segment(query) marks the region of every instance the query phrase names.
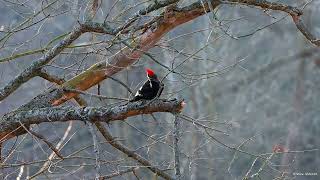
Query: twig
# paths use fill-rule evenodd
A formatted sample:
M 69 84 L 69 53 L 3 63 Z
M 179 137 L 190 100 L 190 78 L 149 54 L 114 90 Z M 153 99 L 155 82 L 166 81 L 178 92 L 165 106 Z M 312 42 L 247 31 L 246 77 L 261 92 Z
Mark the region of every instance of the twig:
M 67 92 L 77 93 L 90 96 L 93 97 L 104 99 L 108 99 L 119 100 L 129 101 L 128 100 L 127 98 L 113 97 L 109 97 L 101 95 L 89 93 L 87 92 L 75 89 L 73 89 L 63 88 L 64 91 Z
M 95 133 L 94 129 L 92 125 L 92 123 L 87 123 L 88 127 L 89 125 L 89 130 L 92 136 L 93 143 L 93 147 L 95 156 L 95 165 L 96 175 L 96 179 L 99 179 L 101 173 L 100 172 L 101 165 L 100 164 L 100 155 L 97 139 L 97 137 Z
M 147 160 L 138 154 L 133 151 L 132 151 L 120 143 L 116 141 L 114 141 L 114 138 L 102 124 L 98 122 L 95 123 L 95 124 L 99 130 L 106 140 L 110 142 L 110 146 L 111 145 L 128 156 L 129 157 L 134 159 L 149 169 L 153 172 L 167 180 L 172 180 L 175 179 L 171 177 L 163 171 L 154 166 Z
M 64 157 L 60 154 L 59 150 L 55 148 L 55 147 L 52 143 L 47 140 L 46 139 L 45 137 L 40 134 L 37 133 L 29 129 L 30 130 L 28 130 L 30 134 L 31 132 L 31 134 L 39 139 L 40 139 L 49 146 L 49 147 L 60 159 L 64 159 Z
M 109 179 L 119 176 L 120 176 L 127 173 L 135 171 L 140 168 L 138 167 L 131 167 L 133 168 L 124 169 L 126 170 L 121 170 L 111 174 L 105 176 L 101 176 L 100 179 L 100 180 Z
M 118 83 L 127 89 L 128 92 L 132 95 L 133 95 L 133 92 L 132 91 L 126 84 L 119 80 L 113 77 L 109 76 L 106 76 L 109 78 L 114 81 Z
M 36 173 L 29 177 L 31 178 L 28 179 L 32 179 L 41 174 L 50 167 L 50 164 L 55 157 L 55 153 L 51 153 L 47 160 L 46 161 L 42 166 Z M 70 121 L 68 126 L 63 136 L 57 144 L 55 148 L 59 150 L 61 150 L 63 146 L 62 144 L 63 144 L 65 140 L 68 136 L 70 132 L 73 125 L 73 121 Z
M 173 131 L 174 143 L 174 152 L 175 162 L 174 160 L 175 176 L 176 180 L 181 180 L 180 166 L 180 162 L 179 153 L 180 152 L 179 147 L 180 132 L 180 123 L 179 114 L 177 113 L 175 114 L 174 115 L 174 127 Z

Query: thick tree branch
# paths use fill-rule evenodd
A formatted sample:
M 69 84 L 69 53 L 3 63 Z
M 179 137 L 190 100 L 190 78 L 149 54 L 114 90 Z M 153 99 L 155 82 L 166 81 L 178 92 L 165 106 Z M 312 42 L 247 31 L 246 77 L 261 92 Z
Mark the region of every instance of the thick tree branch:
M 0 120 L 0 127 L 6 127 L 9 129 L 0 129 L 0 139 L 3 138 L 2 134 L 7 135 L 14 126 L 19 125 L 11 122 L 26 123 L 33 123 L 50 122 L 70 120 L 94 121 L 94 123 L 105 139 L 114 147 L 125 154 L 129 157 L 134 159 L 153 172 L 157 174 L 165 179 L 174 179 L 160 169 L 153 165 L 146 159 L 128 148 L 120 143 L 114 140 L 112 136 L 102 124 L 97 121 L 109 122 L 115 120 L 120 120 L 132 116 L 139 114 L 144 114 L 156 112 L 167 112 L 176 113 L 181 111 L 184 105 L 183 100 L 173 100 L 169 101 L 163 100 L 154 100 L 156 101 L 141 102 L 137 102 L 122 106 L 118 106 L 110 109 L 102 108 L 78 107 L 58 107 L 44 108 L 35 110 L 27 111 L 22 111 L 11 114 L 13 115 L 8 114 L 1 119 Z M 2 133 L 3 130 L 8 132 Z M 17 119 L 22 118 L 19 120 Z
M 148 114 L 156 112 L 169 112 L 173 113 L 181 111 L 183 107 L 183 100 L 172 99 L 174 100 L 165 100 L 143 101 L 132 103 L 126 105 L 118 106 L 112 108 L 96 107 L 76 107 L 70 106 L 58 107 L 38 108 L 30 110 L 21 111 L 17 111 L 4 115 L 0 120 L 0 139 L 2 138 L 1 135 L 10 133 L 12 131 L 20 127 L 22 122 L 24 126 L 28 127 L 33 124 L 39 124 L 45 122 L 61 122 L 73 120 L 88 121 L 93 121 L 108 122 L 119 120 L 123 120 L 129 117 L 141 114 Z M 19 133 L 14 135 L 20 135 Z

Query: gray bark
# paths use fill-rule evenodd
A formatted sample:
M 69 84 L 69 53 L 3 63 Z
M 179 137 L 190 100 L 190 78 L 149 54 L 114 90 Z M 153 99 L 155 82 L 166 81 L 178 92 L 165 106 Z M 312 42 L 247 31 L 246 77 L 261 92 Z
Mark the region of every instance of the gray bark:
M 98 107 L 71 107 L 73 106 L 54 107 L 42 108 L 23 111 L 16 111 L 7 114 L 3 116 L 0 120 L 0 133 L 16 130 L 23 124 L 27 127 L 33 124 L 39 124 L 45 122 L 57 122 L 74 120 L 87 121 L 92 121 L 109 122 L 117 120 L 123 120 L 130 116 L 134 116 L 140 114 L 148 114 L 156 112 L 169 112 L 173 113 L 178 112 L 182 109 L 182 104 L 183 100 L 173 99 L 175 100 L 163 100 L 141 101 L 124 105 L 116 106 L 112 108 Z

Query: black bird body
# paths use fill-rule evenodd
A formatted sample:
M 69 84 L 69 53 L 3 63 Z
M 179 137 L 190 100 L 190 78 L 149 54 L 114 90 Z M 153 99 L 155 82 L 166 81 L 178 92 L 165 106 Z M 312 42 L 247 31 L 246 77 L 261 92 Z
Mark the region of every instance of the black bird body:
M 142 99 L 149 100 L 153 99 L 156 97 L 161 95 L 163 89 L 163 85 L 159 80 L 152 70 L 148 69 L 147 70 L 147 75 L 148 79 L 140 88 L 135 95 L 133 99 L 130 100 L 130 102 L 133 102 L 138 101 Z

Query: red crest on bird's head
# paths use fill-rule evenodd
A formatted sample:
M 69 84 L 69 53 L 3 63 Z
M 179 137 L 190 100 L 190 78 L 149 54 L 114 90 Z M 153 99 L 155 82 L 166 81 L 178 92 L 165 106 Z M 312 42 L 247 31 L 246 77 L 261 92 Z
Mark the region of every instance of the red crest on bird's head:
M 154 71 L 148 68 L 146 70 L 148 76 L 151 77 L 155 75 Z

